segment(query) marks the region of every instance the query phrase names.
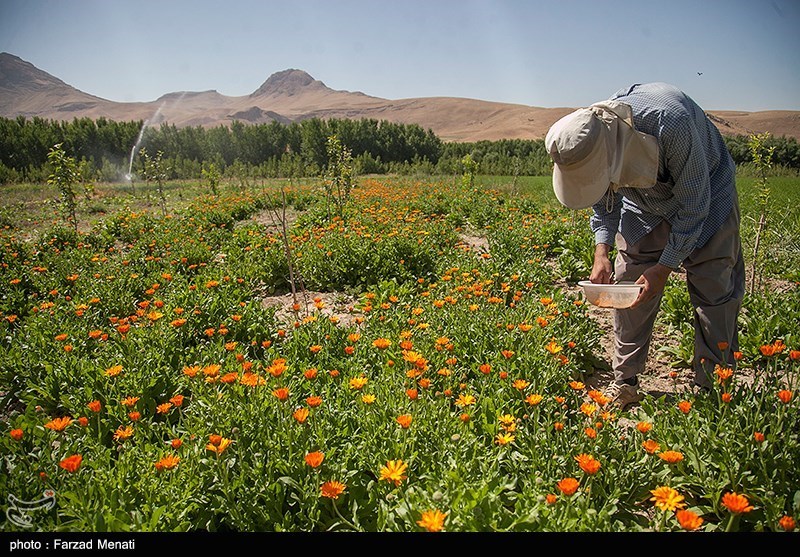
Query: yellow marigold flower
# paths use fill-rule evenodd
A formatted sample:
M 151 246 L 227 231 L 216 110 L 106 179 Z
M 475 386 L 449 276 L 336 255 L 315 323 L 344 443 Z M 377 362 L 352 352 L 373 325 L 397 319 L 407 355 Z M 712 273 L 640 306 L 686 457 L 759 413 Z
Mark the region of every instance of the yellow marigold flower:
M 330 481 L 323 483 L 320 489 L 321 493 L 321 496 L 333 499 L 337 499 L 344 491 L 346 489 L 346 485 L 340 482 L 336 481 Z
M 361 397 L 362 402 L 369 405 L 374 403 L 376 399 L 375 395 L 371 394 L 366 394 Z
M 395 484 L 395 486 L 399 486 L 401 482 L 407 478 L 406 472 L 408 465 L 401 460 L 389 460 L 385 467 L 381 468 L 380 473 L 380 480 L 386 480 Z
M 158 471 L 168 470 L 172 469 L 176 467 L 180 461 L 180 457 L 173 455 L 166 455 L 154 464 Z
M 552 339 L 545 347 L 545 349 L 549 352 L 554 355 L 558 354 L 564 348 L 558 344 L 555 340 L 556 339 Z
M 210 442 L 206 445 L 206 449 L 215 452 L 218 456 L 222 454 L 230 445 L 233 441 L 231 439 L 217 436 L 210 436 Z
M 368 377 L 361 376 L 350 379 L 349 383 L 349 387 L 354 390 L 359 390 L 363 388 L 368 382 Z
M 592 456 L 584 453 L 582 453 L 574 457 L 578 463 L 580 468 L 586 473 L 590 475 L 595 475 L 599 471 L 601 467 L 601 463 Z
M 664 511 L 674 511 L 685 507 L 684 497 L 677 492 L 677 490 L 667 486 L 662 486 L 650 491 L 653 496 L 650 500 L 654 502 L 655 506 Z
M 468 393 L 460 393 L 456 401 L 455 400 L 455 405 L 461 408 L 471 405 L 476 404 L 476 398 Z
M 593 404 L 583 402 L 580 407 L 580 411 L 586 415 L 587 416 L 591 416 L 596 412 L 597 408 L 598 407 Z
M 705 521 L 695 513 L 689 510 L 682 509 L 676 511 L 676 518 L 683 529 L 689 531 L 694 531 L 699 529 Z
M 749 501 L 745 495 L 734 493 L 736 492 L 728 492 L 722 496 L 722 504 L 731 512 L 735 514 L 740 514 L 752 511 L 754 507 L 749 504 Z
M 421 527 L 430 532 L 438 532 L 444 529 L 444 522 L 447 516 L 447 513 L 443 513 L 436 509 L 424 511 L 417 523 Z
M 681 452 L 670 450 L 663 452 L 659 454 L 659 457 L 666 462 L 670 464 L 674 464 L 680 462 L 685 458 Z
M 513 442 L 515 440 L 515 436 L 510 433 L 500 433 L 495 437 L 495 442 L 499 445 L 503 446 Z
M 129 439 L 133 435 L 134 431 L 131 426 L 121 426 L 114 432 L 113 438 L 118 441 L 123 441 Z
M 507 427 L 514 425 L 516 423 L 516 419 L 513 415 L 509 414 L 505 414 L 498 417 L 498 420 L 501 425 Z
M 585 388 L 585 384 L 581 382 L 573 380 L 569 384 L 570 387 L 574 390 L 581 390 Z
M 512 386 L 516 389 L 521 391 L 528 387 L 531 384 L 527 381 L 522 379 L 517 379 L 512 382 Z

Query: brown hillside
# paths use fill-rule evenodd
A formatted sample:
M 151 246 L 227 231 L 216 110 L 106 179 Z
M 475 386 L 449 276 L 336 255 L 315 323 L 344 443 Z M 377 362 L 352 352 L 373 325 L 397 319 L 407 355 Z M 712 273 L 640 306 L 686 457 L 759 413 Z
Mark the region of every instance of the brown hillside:
M 290 69 L 275 73 L 250 95 L 238 97 L 225 96 L 215 91 L 169 93 L 152 102 L 120 103 L 93 96 L 74 88 L 16 56 L 0 52 L 0 116 L 11 118 L 19 116 L 61 120 L 85 117 L 95 119 L 101 117 L 119 121 L 141 120 L 153 124 L 167 122 L 179 127 L 229 125 L 234 119 L 247 123 L 281 122 L 286 123 L 314 117 L 358 119 L 365 118 L 418 125 L 433 132 L 445 141 L 466 141 L 543 138 L 553 122 L 574 109 L 565 107 L 547 108 L 454 97 L 435 97 L 392 100 L 369 96 L 359 92 L 333 90 L 301 70 Z M 765 111 L 761 112 L 713 111 L 709 114 L 723 134 L 732 135 L 763 132 L 800 139 L 800 111 Z

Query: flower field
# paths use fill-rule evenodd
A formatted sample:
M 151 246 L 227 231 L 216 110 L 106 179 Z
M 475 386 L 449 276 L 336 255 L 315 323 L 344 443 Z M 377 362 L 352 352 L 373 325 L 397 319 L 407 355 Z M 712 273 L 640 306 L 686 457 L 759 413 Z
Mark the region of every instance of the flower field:
M 795 531 L 800 514 L 800 293 L 796 253 L 776 251 L 766 274 L 780 286 L 747 293 L 736 369 L 717 368 L 715 389 L 695 396 L 680 379 L 693 373 L 682 366 L 691 350 L 691 309 L 678 275 L 670 279 L 659 324 L 673 335 L 674 383 L 667 393 L 652 393 L 638 406 L 619 413 L 594 385 L 604 331 L 592 317 L 574 283 L 588 275 L 593 243 L 586 212 L 563 211 L 530 192 L 430 179 L 361 178 L 341 216 L 333 216 L 315 182 L 284 184 L 285 212 L 277 184 L 247 188 L 223 187 L 220 195 L 188 194 L 164 216 L 158 206 L 130 208 L 122 201 L 78 232 L 54 221 L 52 211 L 34 238 L 15 225 L 0 231 L 0 390 L 3 396 L 0 495 L 30 502 L 49 496 L 56 504 L 25 513 L 10 502 L 0 527 L 7 531 L 530 531 Z

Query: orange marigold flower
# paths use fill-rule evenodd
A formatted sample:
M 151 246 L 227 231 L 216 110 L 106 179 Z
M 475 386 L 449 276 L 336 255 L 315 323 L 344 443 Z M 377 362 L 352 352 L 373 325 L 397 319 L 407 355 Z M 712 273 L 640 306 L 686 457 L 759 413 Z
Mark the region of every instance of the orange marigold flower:
M 732 399 L 732 394 L 727 392 L 726 392 L 722 394 L 721 397 L 722 402 L 727 403 L 729 403 Z
M 141 417 L 141 413 L 137 411 L 133 411 L 128 414 L 129 419 L 134 422 L 139 421 Z
M 158 471 L 169 470 L 173 469 L 178 465 L 180 461 L 180 457 L 170 454 L 163 457 L 158 461 L 154 465 Z
M 415 388 L 411 388 L 406 390 L 406 393 L 410 400 L 416 400 L 418 397 L 418 390 Z
M 396 418 L 397 423 L 404 429 L 408 429 L 411 424 L 413 419 L 410 414 L 403 414 Z
M 796 361 L 800 360 L 800 350 L 791 350 L 789 353 L 789 357 L 792 361 Z
M 59 334 L 54 337 L 56 341 L 61 342 L 66 341 L 69 335 L 61 333 L 63 334 Z
M 171 440 L 170 444 L 172 448 L 176 450 L 180 448 L 183 442 L 180 438 L 176 438 Z
M 554 355 L 558 354 L 563 348 L 563 347 L 558 344 L 555 340 L 556 339 L 552 339 L 545 347 L 545 349 L 549 352 Z
M 692 406 L 691 402 L 684 400 L 683 400 L 678 403 L 678 407 L 682 413 L 687 414 L 689 413 L 692 407 Z
M 584 433 L 591 439 L 595 439 L 597 435 L 597 431 L 593 428 L 591 427 L 587 427 L 584 429 Z
M 566 496 L 570 496 L 574 494 L 577 490 L 580 484 L 578 480 L 572 477 L 568 477 L 561 480 L 557 483 L 557 488 Z
M 640 433 L 645 434 L 649 432 L 652 428 L 653 427 L 652 423 L 648 422 L 641 421 L 636 424 L 637 429 Z
M 299 423 L 305 423 L 309 415 L 309 410 L 306 408 L 299 408 L 294 411 L 292 415 L 295 420 Z
M 156 409 L 157 413 L 161 414 L 165 414 L 169 412 L 173 405 L 169 402 L 165 402 L 157 406 Z
M 321 396 L 310 396 L 305 399 L 309 407 L 317 407 L 321 405 L 323 401 Z
M 265 384 L 266 380 L 254 373 L 244 372 L 240 379 L 240 383 L 246 386 L 250 387 L 254 387 Z
M 133 435 L 134 431 L 131 426 L 121 426 L 114 432 L 113 438 L 118 441 L 123 441 L 129 439 Z
M 122 372 L 124 366 L 120 365 L 116 365 L 111 367 L 110 367 L 105 370 L 105 375 L 110 377 L 114 377 L 118 375 Z
M 777 395 L 780 400 L 785 404 L 787 404 L 791 401 L 793 396 L 793 392 L 789 390 L 783 390 L 779 391 Z
M 545 498 L 548 505 L 552 505 L 556 503 L 558 498 L 556 494 L 548 493 Z
M 586 473 L 590 475 L 595 475 L 599 471 L 601 467 L 601 463 L 592 456 L 584 453 L 582 453 L 574 457 L 578 464 L 581 469 Z
M 385 480 L 393 483 L 397 486 L 399 486 L 401 482 L 407 478 L 406 472 L 408 465 L 401 460 L 389 460 L 385 467 L 381 468 L 380 473 L 380 480 Z
M 513 357 L 515 353 L 516 352 L 509 350 L 505 349 L 501 351 L 501 355 L 502 355 L 507 359 L 509 359 Z
M 573 380 L 569 384 L 570 387 L 574 390 L 581 390 L 585 388 L 585 384 L 581 382 Z
M 447 513 L 443 513 L 436 509 L 425 511 L 421 514 L 421 518 L 415 523 L 429 532 L 438 532 L 444 529 L 444 522 L 447 516 Z
M 758 443 L 762 443 L 765 439 L 765 437 L 763 433 L 757 431 L 753 433 L 754 437 L 754 440 Z
M 796 521 L 792 516 L 788 515 L 784 515 L 779 521 L 780 527 L 785 531 L 790 532 L 796 529 Z
M 729 379 L 733 376 L 733 369 L 728 367 L 723 367 L 718 364 L 715 368 L 715 373 L 718 378 L 718 382 L 723 383 Z
M 235 382 L 239 379 L 238 373 L 234 372 L 229 372 L 220 377 L 219 380 L 222 383 L 227 384 L 231 384 Z
M 187 366 L 182 369 L 183 374 L 189 377 L 195 377 L 200 370 L 200 366 Z
M 469 422 L 470 418 L 470 415 L 467 413 L 462 413 L 461 415 L 460 413 L 459 419 L 462 423 L 466 423 Z
M 689 510 L 684 509 L 676 510 L 676 518 L 682 529 L 689 531 L 699 530 L 704 522 L 704 520 L 695 513 Z
M 10 433 L 11 438 L 16 441 L 20 441 L 23 437 L 24 433 L 22 429 L 17 428 L 11 430 Z
M 206 445 L 206 449 L 215 452 L 217 456 L 221 455 L 230 445 L 233 441 L 231 439 L 218 436 L 210 436 L 210 442 Z M 215 438 L 212 440 L 211 438 Z M 213 441 L 217 441 L 216 443 Z
M 319 353 L 322 349 L 323 347 L 320 345 L 311 345 L 309 349 L 311 353 L 315 354 Z
M 68 472 L 72 473 L 77 472 L 81 465 L 82 461 L 82 457 L 79 453 L 68 457 L 60 461 L 59 464 L 60 467 Z
M 95 413 L 99 413 L 102 409 L 102 405 L 100 401 L 98 400 L 93 400 L 87 404 L 88 409 L 93 412 Z
M 479 371 L 485 375 L 488 375 L 491 371 L 492 368 L 490 364 L 486 363 L 479 365 Z
M 315 451 L 306 454 L 304 458 L 306 464 L 312 468 L 316 468 L 320 466 L 324 459 L 324 453 L 319 451 Z
M 649 492 L 654 496 L 649 500 L 654 502 L 655 506 L 664 511 L 674 511 L 685 507 L 684 497 L 677 492 L 677 490 L 667 486 L 661 486 Z
M 170 323 L 172 327 L 177 328 L 181 327 L 186 324 L 187 320 L 184 318 L 179 318 L 172 320 Z
M 606 405 L 610 402 L 610 398 L 606 397 L 602 392 L 594 389 L 588 391 L 588 396 L 597 404 L 602 407 Z
M 564 424 L 560 422 L 555 422 L 554 425 L 554 429 L 559 432 L 564 430 Z
M 535 406 L 542 402 L 543 398 L 543 396 L 539 394 L 530 394 L 525 398 L 525 402 L 531 406 Z
M 345 491 L 346 485 L 340 482 L 336 481 L 327 481 L 321 485 L 320 491 L 322 496 L 327 498 L 336 499 Z
M 754 507 L 749 504 L 749 501 L 745 495 L 734 493 L 736 492 L 728 492 L 722 496 L 722 505 L 726 507 L 727 510 L 735 514 L 740 514 L 752 511 Z
M 134 406 L 140 399 L 140 397 L 126 397 L 120 401 L 123 406 L 130 407 Z
M 102 335 L 102 331 L 100 330 L 91 330 L 88 334 L 89 338 L 95 340 L 101 337 Z
M 648 439 L 642 443 L 643 447 L 648 454 L 653 454 L 660 449 L 660 445 L 655 441 L 651 439 Z
M 683 454 L 680 452 L 672 450 L 668 450 L 663 452 L 659 454 L 659 457 L 666 462 L 670 464 L 674 464 L 682 461 L 684 458 Z
M 522 379 L 516 379 L 512 382 L 512 386 L 516 389 L 521 391 L 528 387 L 531 384 L 527 381 Z
M 73 420 L 68 416 L 63 417 L 54 419 L 44 425 L 45 428 L 50 429 L 54 431 L 60 432 L 64 431 L 65 428 L 71 424 Z
M 318 373 L 318 369 L 316 368 L 309 368 L 303 372 L 304 377 L 309 380 L 312 380 L 317 377 Z
M 289 396 L 289 390 L 284 387 L 273 389 L 272 393 L 278 400 L 283 401 L 287 400 Z
M 181 407 L 183 404 L 184 399 L 184 395 L 179 394 L 170 398 L 169 401 L 176 407 Z
M 221 364 L 209 364 L 203 368 L 203 374 L 207 377 L 214 377 L 218 376 L 221 368 Z

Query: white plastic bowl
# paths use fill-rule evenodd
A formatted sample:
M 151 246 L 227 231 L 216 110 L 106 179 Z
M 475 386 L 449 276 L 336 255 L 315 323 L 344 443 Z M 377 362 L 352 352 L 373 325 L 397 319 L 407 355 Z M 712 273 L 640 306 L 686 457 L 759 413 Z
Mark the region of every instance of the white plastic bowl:
M 643 286 L 632 282 L 624 282 L 613 284 L 596 284 L 586 280 L 577 282 L 582 287 L 586 298 L 590 303 L 596 306 L 606 308 L 624 309 L 632 305 L 637 298 Z

